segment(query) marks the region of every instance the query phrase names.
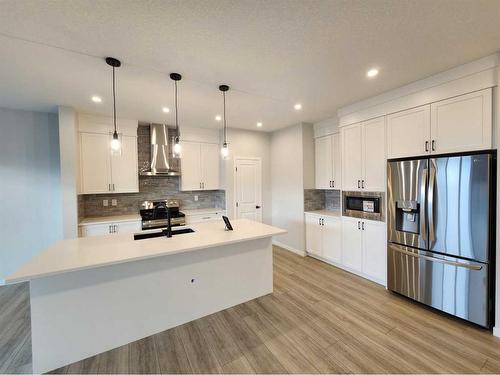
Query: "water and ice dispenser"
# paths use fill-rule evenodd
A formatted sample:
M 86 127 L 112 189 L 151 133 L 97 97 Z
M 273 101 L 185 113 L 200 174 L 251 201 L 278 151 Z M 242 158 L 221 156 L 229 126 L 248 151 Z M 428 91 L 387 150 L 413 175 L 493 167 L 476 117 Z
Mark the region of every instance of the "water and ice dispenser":
M 396 223 L 395 221 L 397 231 L 414 233 L 419 235 L 419 230 L 420 226 L 419 223 L 421 212 L 420 213 L 421 205 L 417 201 L 407 200 L 397 200 L 396 203 Z

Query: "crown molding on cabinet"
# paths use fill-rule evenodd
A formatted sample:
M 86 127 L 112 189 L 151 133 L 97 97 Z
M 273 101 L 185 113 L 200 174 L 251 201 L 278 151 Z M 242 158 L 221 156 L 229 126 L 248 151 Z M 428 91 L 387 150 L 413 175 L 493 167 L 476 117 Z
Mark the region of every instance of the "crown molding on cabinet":
M 500 64 L 500 52 L 459 66 L 371 98 L 354 103 L 338 110 L 339 127 L 392 113 L 445 99 L 498 85 L 498 68 Z

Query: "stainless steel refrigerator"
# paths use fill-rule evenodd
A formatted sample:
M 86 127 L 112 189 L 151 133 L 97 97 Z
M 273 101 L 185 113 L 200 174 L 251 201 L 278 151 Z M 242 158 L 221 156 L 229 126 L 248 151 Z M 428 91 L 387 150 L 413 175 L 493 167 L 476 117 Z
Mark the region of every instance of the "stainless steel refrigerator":
M 388 289 L 445 312 L 485 327 L 491 327 L 493 316 L 495 239 L 496 155 L 493 151 L 473 154 L 454 155 L 445 157 L 427 157 L 409 160 L 388 160 Z

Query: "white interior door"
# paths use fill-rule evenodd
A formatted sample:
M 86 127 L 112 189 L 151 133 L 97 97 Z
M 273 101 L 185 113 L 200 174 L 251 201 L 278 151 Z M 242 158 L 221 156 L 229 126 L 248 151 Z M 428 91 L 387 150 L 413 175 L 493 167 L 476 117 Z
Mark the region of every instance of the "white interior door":
M 326 136 L 315 139 L 315 185 L 317 189 L 328 189 L 332 188 L 333 174 L 332 141 L 332 136 Z
M 202 188 L 205 190 L 215 190 L 219 189 L 219 183 L 220 157 L 219 148 L 218 144 L 206 143 L 200 143 L 201 167 L 201 176 Z
M 257 221 L 262 221 L 262 200 L 261 202 L 262 191 L 261 160 L 257 158 L 235 158 L 235 214 L 236 218 L 245 218 Z
M 137 138 L 129 136 L 121 136 L 121 147 L 120 151 L 111 154 L 112 187 L 112 191 L 118 193 L 139 192 L 138 181 L 138 173 Z
M 83 194 L 107 193 L 111 191 L 110 184 L 110 140 L 109 135 L 105 134 L 89 133 L 80 133 L 80 152 L 81 174 L 81 189 Z

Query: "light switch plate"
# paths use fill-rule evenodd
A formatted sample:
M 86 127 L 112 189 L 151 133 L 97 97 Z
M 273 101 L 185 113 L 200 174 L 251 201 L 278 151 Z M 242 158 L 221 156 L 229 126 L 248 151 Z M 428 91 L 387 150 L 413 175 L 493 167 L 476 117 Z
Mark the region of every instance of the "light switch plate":
M 106 199 L 104 200 L 103 201 L 103 206 L 106 207 L 108 206 L 108 200 Z
M 112 199 L 111 202 L 112 207 L 113 206 L 117 206 L 117 199 Z
M 198 195 L 194 195 L 194 201 L 198 201 Z

